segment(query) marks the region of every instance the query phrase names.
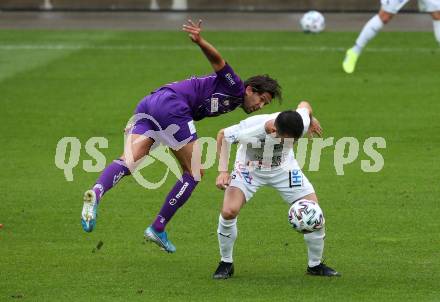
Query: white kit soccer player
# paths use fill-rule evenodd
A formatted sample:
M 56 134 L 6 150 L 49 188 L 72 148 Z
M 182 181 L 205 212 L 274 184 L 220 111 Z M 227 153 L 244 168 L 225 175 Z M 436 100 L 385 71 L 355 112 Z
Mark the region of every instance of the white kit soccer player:
M 225 279 L 231 277 L 234 269 L 233 262 L 233 248 L 237 235 L 237 217 L 241 208 L 249 201 L 261 186 L 270 186 L 278 190 L 282 198 L 289 205 L 304 199 L 317 203 L 317 198 L 313 186 L 302 172 L 294 156 L 293 145 L 294 141 L 307 133 L 321 135 L 321 128 L 317 119 L 312 116 L 312 108 L 308 102 L 303 101 L 299 104 L 297 109 L 271 114 L 259 115 L 248 118 L 237 124 L 220 131 L 217 140 L 220 157 L 220 172 L 216 182 L 218 188 L 226 190 L 222 210 L 219 217 L 218 236 L 221 260 L 217 269 L 213 276 L 216 279 Z M 308 265 L 307 272 L 313 275 L 336 276 L 340 274 L 322 263 L 325 232 L 323 225 L 319 225 L 313 232 L 303 234 L 308 248 Z M 227 168 L 230 144 L 239 143 L 233 172 L 229 175 Z
M 370 40 L 374 38 L 381 30 L 400 10 L 404 5 L 411 0 L 381 0 L 381 7 L 378 13 L 374 16 L 365 24 L 358 37 L 353 47 L 347 50 L 342 66 L 344 71 L 349 74 L 354 72 L 357 61 L 362 51 Z M 440 0 L 419 0 L 419 5 L 420 11 L 430 13 L 432 18 L 434 34 L 436 40 L 440 45 Z

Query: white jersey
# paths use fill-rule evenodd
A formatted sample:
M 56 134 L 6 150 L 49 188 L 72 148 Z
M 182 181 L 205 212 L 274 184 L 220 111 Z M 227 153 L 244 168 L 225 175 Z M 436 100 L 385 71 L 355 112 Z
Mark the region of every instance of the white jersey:
M 237 124 L 227 128 L 224 131 L 225 140 L 230 143 L 239 143 L 235 164 L 263 170 L 270 170 L 282 168 L 295 161 L 293 149 L 293 139 L 285 139 L 283 142 L 278 138 L 266 133 L 265 128 L 265 123 L 270 120 L 276 119 L 280 112 L 271 114 L 257 115 L 246 119 Z M 296 110 L 300 115 L 303 121 L 304 128 L 303 135 L 307 132 L 310 124 L 309 110 L 305 108 L 301 108 Z

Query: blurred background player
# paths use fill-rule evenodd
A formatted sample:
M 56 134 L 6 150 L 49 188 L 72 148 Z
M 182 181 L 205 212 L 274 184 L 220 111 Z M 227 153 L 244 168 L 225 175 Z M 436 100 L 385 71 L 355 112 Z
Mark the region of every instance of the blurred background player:
M 375 37 L 383 27 L 386 24 L 390 21 L 409 0 L 381 0 L 381 8 L 378 14 L 373 17 L 366 23 L 358 37 L 354 46 L 347 50 L 345 58 L 342 65 L 345 72 L 350 74 L 354 72 L 356 65 L 356 63 L 363 49 L 371 39 Z M 438 43 L 440 44 L 440 0 L 419 0 L 419 4 L 420 10 L 431 13 L 433 24 L 434 35 Z
M 216 181 L 217 188 L 226 190 L 217 229 L 221 260 L 213 276 L 214 279 L 226 279 L 232 276 L 234 272 L 233 257 L 233 249 L 237 234 L 237 217 L 241 209 L 252 197 L 259 187 L 267 185 L 276 188 L 284 200 L 290 205 L 302 199 L 318 201 L 313 186 L 302 172 L 294 156 L 293 143 L 306 133 L 312 136 L 316 134 L 321 136 L 322 131 L 319 121 L 312 116 L 312 108 L 308 102 L 303 101 L 299 103 L 297 111 L 286 111 L 279 113 L 253 116 L 244 120 L 236 125 L 220 130 L 217 138 L 218 150 L 220 157 L 220 171 Z M 322 223 L 315 231 L 303 235 L 308 248 L 308 262 L 307 273 L 312 275 L 329 276 L 339 276 L 340 274 L 321 262 L 324 246 L 325 229 Z M 237 152 L 234 170 L 230 177 L 227 168 L 230 144 L 240 142 Z
M 275 80 L 266 75 L 252 77 L 243 83 L 240 78 L 224 60 L 218 51 L 201 36 L 201 20 L 196 24 L 189 20 L 187 24 L 183 25 L 183 31 L 187 32 L 191 40 L 199 46 L 214 69 L 215 73 L 202 77 L 192 77 L 186 80 L 165 85 L 156 90 L 139 102 L 135 112 L 139 115 L 148 115 L 148 117 L 138 119 L 130 129 L 123 155 L 106 167 L 93 187 L 84 193 L 84 203 L 81 218 L 82 228 L 87 232 L 91 232 L 96 225 L 97 211 L 98 205 L 103 195 L 120 181 L 125 176 L 130 175 L 138 162 L 149 153 L 156 139 L 172 148 L 172 152 L 179 162 L 183 171 L 182 179 L 178 180 L 167 196 L 160 211 L 155 220 L 144 232 L 146 239 L 154 242 L 167 252 L 175 252 L 176 248 L 168 239 L 164 229 L 175 213 L 188 199 L 197 185 L 201 175 L 200 167 L 196 167 L 196 172 L 192 166 L 192 155 L 200 153 L 196 142 L 197 136 L 194 122 L 207 117 L 211 117 L 226 113 L 240 107 L 247 113 L 253 112 L 270 103 L 272 99 L 281 97 L 281 88 Z M 179 129 L 171 134 L 161 129 Z M 167 128 L 171 125 L 179 126 Z

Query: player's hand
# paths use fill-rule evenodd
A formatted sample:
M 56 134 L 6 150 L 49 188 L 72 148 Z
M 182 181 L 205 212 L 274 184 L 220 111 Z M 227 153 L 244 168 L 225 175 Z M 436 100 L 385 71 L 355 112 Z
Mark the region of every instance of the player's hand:
M 196 25 L 191 19 L 189 19 L 186 24 L 183 25 L 182 30 L 188 33 L 191 40 L 195 43 L 199 43 L 201 40 L 202 39 L 200 34 L 202 30 L 201 27 L 202 19 L 201 21 L 200 19 Z
M 309 138 L 313 138 L 315 135 L 321 137 L 322 137 L 322 129 L 319 121 L 314 117 L 312 117 L 309 128 L 307 134 Z
M 220 190 L 225 190 L 228 186 L 230 182 L 230 176 L 228 172 L 220 172 L 216 180 L 216 184 L 217 188 L 222 189 Z

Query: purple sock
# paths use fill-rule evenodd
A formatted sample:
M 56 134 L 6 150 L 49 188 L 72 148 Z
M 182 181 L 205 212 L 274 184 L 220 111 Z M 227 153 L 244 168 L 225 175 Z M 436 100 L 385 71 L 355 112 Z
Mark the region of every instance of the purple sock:
M 195 181 L 191 174 L 184 172 L 182 176 L 182 181 L 178 180 L 166 198 L 164 203 L 156 219 L 152 225 L 156 231 L 161 232 L 164 230 L 166 225 L 171 219 L 177 210 L 188 200 L 199 181 Z
M 131 174 L 131 173 L 123 161 L 118 159 L 114 161 L 104 169 L 99 178 L 91 190 L 95 191 L 98 203 L 104 194 L 114 186 L 125 176 Z

